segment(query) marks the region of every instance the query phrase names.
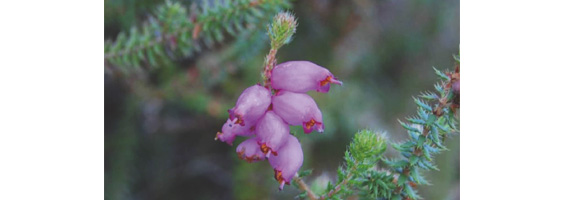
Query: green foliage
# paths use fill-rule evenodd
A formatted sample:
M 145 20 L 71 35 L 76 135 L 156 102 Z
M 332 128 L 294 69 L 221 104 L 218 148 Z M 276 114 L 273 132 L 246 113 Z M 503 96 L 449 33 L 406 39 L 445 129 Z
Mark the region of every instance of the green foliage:
M 143 69 L 152 69 L 171 62 L 176 59 L 189 57 L 202 50 L 204 45 L 211 47 L 216 43 L 226 42 L 226 33 L 237 38 L 246 35 L 260 27 L 263 21 L 269 19 L 280 10 L 289 6 L 288 0 L 237 0 L 233 1 L 214 1 L 210 3 L 206 1 L 199 7 L 193 6 L 189 10 L 179 3 L 169 1 L 157 8 L 155 14 L 139 27 L 132 27 L 128 34 L 121 32 L 113 42 L 105 41 L 105 62 L 107 66 L 112 66 L 123 73 Z
M 393 189 L 395 188 L 394 180 L 394 176 L 390 172 L 386 171 L 380 171 L 372 170 L 367 173 L 365 173 L 361 180 L 364 180 L 361 185 L 366 190 L 360 190 L 359 193 L 360 196 L 368 197 L 373 199 L 384 198 L 388 199 L 392 198 L 393 193 Z
M 353 141 L 348 149 L 351 151 L 352 155 L 355 160 L 366 160 L 373 159 L 377 156 L 380 156 L 386 149 L 386 141 L 382 135 L 378 135 L 373 132 L 367 130 L 363 130 L 356 134 L 355 135 Z
M 375 183 L 376 185 L 370 183 L 366 181 L 372 177 L 379 177 L 384 175 L 374 173 L 376 164 L 381 158 L 386 149 L 386 139 L 382 133 L 377 133 L 367 130 L 363 130 L 356 133 L 353 140 L 350 144 L 348 150 L 346 150 L 344 158 L 346 164 L 338 169 L 337 183 L 335 186 L 330 182 L 327 187 L 325 193 L 321 198 L 339 199 L 343 199 L 343 197 L 351 196 L 355 191 L 355 187 L 370 187 L 372 191 L 381 188 L 380 183 Z
M 453 72 L 442 72 L 433 68 L 442 81 L 435 85 L 437 93 L 425 92 L 418 98 L 414 97 L 414 101 L 417 106 L 417 116 L 407 118 L 407 122 L 399 121 L 400 125 L 407 131 L 409 136 L 406 141 L 399 143 L 389 143 L 395 150 L 399 151 L 403 158 L 397 159 L 381 158 L 386 148 L 386 141 L 382 135 L 366 130 L 356 133 L 344 157 L 345 164 L 338 169 L 337 184 L 328 183 L 327 189 L 320 199 L 340 199 L 354 195 L 364 198 L 373 199 L 421 199 L 415 189 L 416 185 L 426 185 L 430 184 L 421 174 L 421 170 L 439 170 L 434 164 L 433 156 L 447 149 L 443 144 L 444 138 L 453 133 L 458 132 L 457 120 L 454 113 L 459 106 L 459 101 L 454 101 L 456 94 L 451 88 L 451 83 L 460 81 L 458 68 Z M 381 161 L 383 165 L 381 170 L 377 166 Z
M 454 116 L 454 109 L 449 108 L 457 103 L 451 101 L 454 95 L 450 88 L 450 82 L 455 81 L 459 81 L 458 76 L 451 76 L 453 72 L 445 73 L 434 68 L 435 73 L 444 81 L 435 86 L 439 94 L 428 92 L 423 93 L 420 98 L 414 98 L 415 103 L 418 105 L 418 117 L 409 117 L 407 123 L 400 121 L 401 126 L 409 133 L 410 138 L 402 143 L 392 144 L 393 148 L 400 152 L 404 159 L 400 160 L 393 160 L 383 159 L 384 163 L 394 171 L 398 173 L 398 178 L 395 189 L 395 196 L 410 199 L 418 199 L 420 198 L 413 186 L 420 184 L 429 184 L 427 180 L 420 174 L 420 170 L 438 170 L 433 161 L 433 156 L 447 149 L 443 144 L 443 140 L 447 135 L 459 131 L 456 126 L 457 120 Z

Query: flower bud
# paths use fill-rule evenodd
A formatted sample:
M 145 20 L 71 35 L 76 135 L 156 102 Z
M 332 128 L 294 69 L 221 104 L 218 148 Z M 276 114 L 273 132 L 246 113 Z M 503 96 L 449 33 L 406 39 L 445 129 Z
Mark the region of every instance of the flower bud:
M 268 27 L 268 34 L 270 38 L 271 42 L 271 47 L 278 49 L 283 45 L 289 43 L 292 38 L 292 35 L 296 32 L 297 22 L 294 15 L 288 12 L 281 12 L 276 15 L 273 19 L 273 23 Z
M 381 156 L 385 152 L 387 145 L 385 137 L 381 134 L 376 133 L 368 130 L 362 130 L 355 134 L 353 141 L 350 143 L 349 147 L 351 154 L 356 160 L 361 161 L 366 159 L 375 158 Z
M 282 118 L 286 122 L 291 125 L 302 125 L 305 133 L 310 133 L 314 129 L 320 132 L 324 132 L 324 126 L 322 118 L 322 114 L 318 107 L 316 103 L 309 95 L 301 93 L 297 93 L 285 91 L 280 91 L 272 98 L 274 112 Z
M 258 139 L 257 137 L 253 137 L 246 140 L 239 144 L 237 148 L 236 147 L 236 151 L 239 157 L 240 158 L 247 161 L 248 162 L 253 162 L 260 161 L 265 159 L 265 155 L 261 150 L 259 145 L 258 144 Z
M 270 91 L 263 87 L 259 85 L 254 85 L 244 90 L 238 99 L 234 108 L 228 110 L 231 120 L 235 120 L 235 124 L 242 126 L 247 126 L 245 125 L 253 126 L 257 121 L 265 112 L 268 108 L 271 103 L 271 95 Z
M 261 149 L 263 153 L 265 153 L 268 159 L 271 153 L 276 156 L 278 155 L 279 148 L 285 144 L 289 135 L 289 125 L 286 123 L 277 115 L 272 111 L 268 111 L 258 122 L 256 127 L 256 131 L 259 144 Z
M 237 119 L 228 119 L 224 125 L 222 127 L 222 132 L 217 132 L 215 140 L 219 139 L 220 141 L 225 142 L 230 145 L 232 145 L 234 140 L 236 136 L 247 136 L 247 137 L 251 136 L 255 134 L 255 130 L 254 132 L 255 127 L 250 127 L 249 125 L 243 126 L 241 126 L 237 124 L 235 124 L 236 120 Z
M 278 65 L 273 69 L 271 77 L 271 84 L 273 89 L 287 90 L 292 92 L 305 93 L 311 90 L 315 90 L 318 92 L 327 93 L 330 88 L 330 83 L 342 85 L 342 82 L 336 79 L 330 71 L 309 61 L 289 61 Z
M 273 168 L 275 173 L 275 179 L 280 183 L 279 189 L 282 190 L 285 184 L 289 185 L 295 175 L 303 164 L 303 152 L 300 143 L 296 137 L 289 135 L 288 139 L 285 145 L 280 148 L 278 156 L 269 157 L 268 161 Z

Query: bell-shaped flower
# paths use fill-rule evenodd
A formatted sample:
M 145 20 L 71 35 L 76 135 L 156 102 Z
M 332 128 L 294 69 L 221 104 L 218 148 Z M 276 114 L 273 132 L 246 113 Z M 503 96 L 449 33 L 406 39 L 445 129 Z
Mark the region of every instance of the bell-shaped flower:
M 324 126 L 321 112 L 318 107 L 316 103 L 309 95 L 301 93 L 297 93 L 286 91 L 280 91 L 272 98 L 273 107 L 273 111 L 279 116 L 286 122 L 291 125 L 302 125 L 305 133 L 310 133 L 314 129 L 320 132 L 324 132 Z
M 285 184 L 289 185 L 295 175 L 301 167 L 303 163 L 303 152 L 300 143 L 296 137 L 289 135 L 288 140 L 284 146 L 279 149 L 278 156 L 273 156 L 267 159 L 272 167 L 273 167 L 275 175 L 274 176 L 279 183 L 280 184 L 279 189 L 282 190 Z
M 271 103 L 271 94 L 269 90 L 262 86 L 258 85 L 254 85 L 244 90 L 238 99 L 234 108 L 228 110 L 230 119 L 235 121 L 234 123 L 241 126 L 253 126 L 257 121 L 266 111 Z
M 236 151 L 239 157 L 240 158 L 247 161 L 248 162 L 253 162 L 260 161 L 265 159 L 265 154 L 262 152 L 258 143 L 258 139 L 257 137 L 253 137 L 246 140 L 239 144 L 237 148 L 236 147 Z
M 342 85 L 342 82 L 336 79 L 330 71 L 325 68 L 308 61 L 288 61 L 278 65 L 272 70 L 271 83 L 273 89 L 292 91 L 293 92 L 306 93 L 307 91 L 314 90 L 325 93 L 329 91 L 331 83 Z
M 232 145 L 234 140 L 236 136 L 243 136 L 247 137 L 252 136 L 255 134 L 255 126 L 251 126 L 246 124 L 245 126 L 241 126 L 235 123 L 237 119 L 227 119 L 226 123 L 222 126 L 222 132 L 217 132 L 215 140 L 219 139 L 220 141 L 225 142 L 230 145 Z
M 277 156 L 279 148 L 285 144 L 289 135 L 289 125 L 283 121 L 283 119 L 277 115 L 272 111 L 268 111 L 257 123 L 256 127 L 256 131 L 258 142 L 263 153 L 265 153 L 267 158 L 272 154 Z

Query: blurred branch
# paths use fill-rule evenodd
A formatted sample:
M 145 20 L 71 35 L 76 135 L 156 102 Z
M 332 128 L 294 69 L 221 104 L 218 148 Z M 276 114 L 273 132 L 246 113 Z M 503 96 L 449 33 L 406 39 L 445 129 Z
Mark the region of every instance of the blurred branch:
M 188 57 L 201 50 L 201 41 L 210 48 L 215 42 L 220 43 L 225 40 L 224 31 L 235 37 L 239 37 L 244 29 L 257 29 L 262 19 L 268 19 L 281 9 L 289 6 L 288 0 L 235 0 L 222 3 L 215 1 L 212 6 L 205 0 L 200 9 L 193 5 L 190 9 L 190 14 L 182 4 L 168 1 L 157 9 L 155 16 L 151 16 L 148 21 L 138 28 L 133 26 L 126 37 L 125 32 L 120 33 L 114 42 L 105 41 L 105 65 L 109 65 L 125 73 L 133 69 L 138 69 L 144 66 L 148 68 L 156 68 L 162 63 L 170 62 L 171 59 Z

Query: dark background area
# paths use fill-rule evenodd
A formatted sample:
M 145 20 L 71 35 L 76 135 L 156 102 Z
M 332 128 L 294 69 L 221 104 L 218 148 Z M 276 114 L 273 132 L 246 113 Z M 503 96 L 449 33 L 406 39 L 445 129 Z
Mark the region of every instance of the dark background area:
M 291 199 L 299 193 L 294 187 L 287 187 L 280 193 L 268 162 L 248 163 L 237 158 L 235 147 L 244 139 L 238 138 L 232 146 L 214 140 L 215 133 L 220 130 L 227 117 L 227 109 L 233 107 L 240 93 L 247 87 L 260 81 L 264 57 L 268 52 L 266 36 L 250 40 L 251 45 L 236 48 L 230 41 L 204 50 L 193 57 L 177 60 L 170 66 L 164 66 L 148 72 L 144 78 L 119 77 L 105 72 L 105 119 L 105 199 Z M 337 169 L 342 162 L 344 152 L 352 137 L 357 131 L 365 128 L 386 132 L 391 141 L 400 141 L 408 136 L 396 120 L 415 114 L 416 106 L 411 98 L 426 90 L 432 90 L 437 79 L 431 66 L 441 69 L 453 69 L 454 61 L 451 55 L 459 53 L 459 1 L 359 0 L 347 1 L 313 0 L 309 1 L 294 1 L 291 10 L 298 19 L 299 25 L 293 41 L 278 52 L 278 63 L 291 60 L 308 60 L 330 69 L 345 84 L 341 87 L 333 86 L 327 94 L 311 93 L 323 113 L 327 130 L 322 134 L 303 135 L 300 127 L 293 127 L 291 131 L 297 132 L 304 151 L 304 169 L 314 169 L 313 174 L 305 179 L 315 190 L 324 188 L 327 181 L 335 181 Z M 419 193 L 426 199 L 459 199 L 459 136 L 447 139 L 448 150 L 437 157 L 436 163 L 441 170 L 425 173 L 432 185 L 418 187 Z M 141 24 L 161 1 L 143 0 L 105 0 L 104 40 L 113 40 L 119 32 Z M 194 1 L 178 1 L 187 7 Z M 398 156 L 393 150 L 387 156 Z

